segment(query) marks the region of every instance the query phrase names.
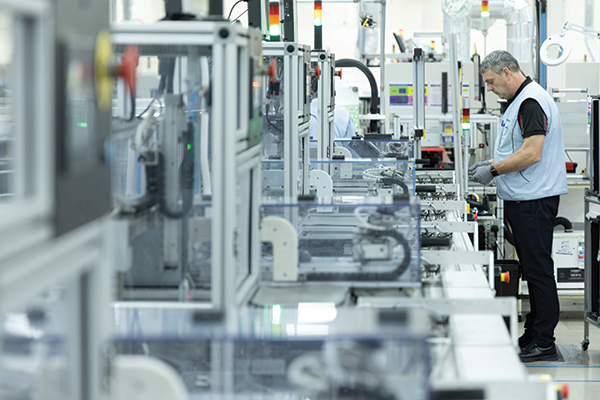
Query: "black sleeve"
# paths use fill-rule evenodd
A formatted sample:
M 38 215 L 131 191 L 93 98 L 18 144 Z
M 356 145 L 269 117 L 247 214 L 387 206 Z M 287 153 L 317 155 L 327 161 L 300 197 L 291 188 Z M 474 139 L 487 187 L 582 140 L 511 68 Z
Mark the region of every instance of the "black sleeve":
M 521 130 L 522 137 L 525 138 L 535 135 L 546 135 L 547 129 L 547 118 L 543 110 L 537 101 L 531 97 L 522 102 L 518 115 L 518 120 Z

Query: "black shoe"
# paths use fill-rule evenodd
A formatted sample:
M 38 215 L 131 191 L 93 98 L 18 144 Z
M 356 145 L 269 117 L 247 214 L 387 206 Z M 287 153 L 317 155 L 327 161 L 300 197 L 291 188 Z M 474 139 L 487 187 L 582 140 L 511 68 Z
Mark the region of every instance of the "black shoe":
M 529 335 L 526 333 L 525 332 L 518 340 L 518 344 L 522 352 L 524 350 L 526 346 L 530 344 L 533 340 L 533 338 Z
M 556 361 L 558 357 L 555 345 L 553 344 L 547 347 L 539 347 L 536 343 L 532 341 L 522 350 L 519 356 L 521 361 L 525 363 L 527 362 L 540 361 Z

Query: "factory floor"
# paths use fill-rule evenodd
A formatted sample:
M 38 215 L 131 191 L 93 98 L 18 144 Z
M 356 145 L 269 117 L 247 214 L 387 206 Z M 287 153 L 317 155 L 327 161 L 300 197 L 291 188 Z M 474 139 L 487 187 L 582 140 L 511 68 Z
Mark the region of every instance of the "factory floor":
M 590 325 L 590 342 L 588 350 L 581 353 L 588 365 L 569 365 L 561 363 L 547 363 L 539 362 L 531 364 L 525 364 L 529 372 L 536 375 L 547 374 L 551 376 L 555 382 L 569 384 L 569 400 L 600 400 L 600 329 Z M 583 298 L 569 297 L 565 298 L 561 297 L 561 315 L 558 325 L 555 330 L 556 345 L 576 345 L 577 349 L 581 350 L 581 342 L 584 336 L 583 309 Z M 523 305 L 523 316 L 527 311 L 527 305 Z M 519 325 L 521 335 L 523 331 L 523 321 Z

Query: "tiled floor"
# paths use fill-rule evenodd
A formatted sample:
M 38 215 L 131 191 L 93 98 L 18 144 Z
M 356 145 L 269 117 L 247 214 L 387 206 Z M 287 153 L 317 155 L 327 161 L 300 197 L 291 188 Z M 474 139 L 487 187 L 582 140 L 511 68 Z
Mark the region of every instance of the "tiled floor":
M 544 366 L 542 365 L 528 366 L 528 371 L 532 374 L 548 374 L 558 383 L 567 383 L 569 386 L 569 400 L 600 400 L 600 329 L 590 326 L 590 343 L 588 351 L 582 353 L 584 357 L 588 362 L 589 366 Z M 583 339 L 583 323 L 582 319 L 567 319 L 561 318 L 555 332 L 556 344 L 569 344 L 576 345 L 581 348 L 580 343 Z M 523 323 L 520 324 L 521 333 L 523 328 Z

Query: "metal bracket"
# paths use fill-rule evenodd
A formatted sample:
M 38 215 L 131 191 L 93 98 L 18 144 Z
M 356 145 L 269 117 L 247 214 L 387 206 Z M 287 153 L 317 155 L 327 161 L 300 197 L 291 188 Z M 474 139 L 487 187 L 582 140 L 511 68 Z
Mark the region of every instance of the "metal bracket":
M 296 230 L 288 220 L 278 217 L 264 217 L 261 221 L 261 228 L 260 233 L 262 242 L 270 242 L 273 246 L 273 281 L 297 281 L 298 277 L 298 239 Z
M 310 185 L 315 187 L 319 198 L 331 198 L 333 195 L 333 184 L 332 179 L 325 171 L 319 170 L 310 170 Z
M 352 173 L 352 163 L 339 163 L 340 171 L 340 179 L 352 179 L 353 174 Z M 348 149 L 341 147 L 335 147 L 333 154 L 334 156 L 339 155 L 343 155 L 345 160 L 349 160 L 352 159 L 352 155 Z

